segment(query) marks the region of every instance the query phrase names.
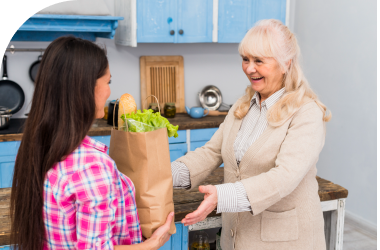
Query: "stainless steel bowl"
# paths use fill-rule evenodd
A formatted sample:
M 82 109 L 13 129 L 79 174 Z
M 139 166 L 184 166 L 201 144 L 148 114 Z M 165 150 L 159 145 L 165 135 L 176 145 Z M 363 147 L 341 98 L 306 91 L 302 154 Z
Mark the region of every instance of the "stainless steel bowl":
M 0 130 L 3 129 L 7 129 L 9 127 L 10 117 L 13 115 L 11 114 L 3 114 L 1 115 L 0 116 Z
M 207 85 L 209 86 L 204 87 L 202 91 L 199 94 L 199 98 L 201 105 L 203 108 L 207 108 L 210 110 L 216 110 L 221 106 L 222 102 L 222 95 L 220 91 L 216 86 L 212 85 Z

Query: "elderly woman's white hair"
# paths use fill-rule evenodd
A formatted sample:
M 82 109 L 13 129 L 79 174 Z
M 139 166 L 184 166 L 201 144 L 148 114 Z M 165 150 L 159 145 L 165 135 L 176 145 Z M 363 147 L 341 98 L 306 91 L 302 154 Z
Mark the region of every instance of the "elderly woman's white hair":
M 268 112 L 268 121 L 271 126 L 279 126 L 291 116 L 300 108 L 302 104 L 310 98 L 314 100 L 325 114 L 323 118 L 324 121 L 329 121 L 331 117 L 331 113 L 327 115 L 326 106 L 319 100 L 317 96 L 310 87 L 308 82 L 305 78 L 299 63 L 300 51 L 296 38 L 292 32 L 284 25 L 280 21 L 273 19 L 262 20 L 249 30 L 239 45 L 239 52 L 242 56 L 265 57 L 270 57 L 276 60 L 285 72 L 283 83 L 286 92 L 282 97 Z M 247 113 L 250 105 L 250 101 L 255 92 L 250 85 L 246 90 L 246 94 L 243 98 L 241 105 L 236 110 L 234 114 L 237 118 L 242 119 Z

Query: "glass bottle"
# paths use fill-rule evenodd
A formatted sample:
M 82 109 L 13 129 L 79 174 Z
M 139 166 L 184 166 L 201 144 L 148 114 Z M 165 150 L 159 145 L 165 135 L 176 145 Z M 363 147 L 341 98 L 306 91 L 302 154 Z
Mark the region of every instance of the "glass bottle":
M 176 113 L 176 110 L 175 103 L 165 103 L 164 110 L 164 114 L 166 118 L 174 118 Z
M 191 246 L 191 250 L 210 250 L 210 245 L 208 239 L 208 235 L 205 231 L 201 230 L 201 231 L 196 232 L 193 238 L 193 242 Z
M 158 104 L 156 103 L 150 103 L 148 109 L 152 109 L 154 113 L 159 112 Z

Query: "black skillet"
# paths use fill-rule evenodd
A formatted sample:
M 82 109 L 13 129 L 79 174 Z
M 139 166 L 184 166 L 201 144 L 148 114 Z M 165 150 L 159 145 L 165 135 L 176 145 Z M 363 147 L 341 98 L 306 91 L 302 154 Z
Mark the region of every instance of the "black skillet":
M 30 78 L 33 82 L 34 83 L 36 78 L 39 67 L 41 62 L 42 57 L 41 54 L 38 58 L 38 60 L 33 63 L 30 67 L 29 70 L 29 74 Z
M 3 60 L 3 76 L 1 81 L 0 82 L 0 106 L 6 107 L 11 110 L 10 114 L 14 114 L 16 113 L 21 109 L 23 105 L 25 100 L 25 96 L 24 92 L 20 86 L 15 82 L 10 80 L 8 80 L 7 69 L 7 57 L 8 56 L 4 55 Z

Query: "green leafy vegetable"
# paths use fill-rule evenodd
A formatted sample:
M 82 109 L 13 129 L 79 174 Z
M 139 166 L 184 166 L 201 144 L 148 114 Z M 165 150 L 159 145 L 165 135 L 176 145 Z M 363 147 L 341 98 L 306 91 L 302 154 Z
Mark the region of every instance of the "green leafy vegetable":
M 178 126 L 173 126 L 166 118 L 161 116 L 159 112 L 154 113 L 152 109 L 145 110 L 145 108 L 142 113 L 139 109 L 136 113 L 124 114 L 120 117 L 124 122 L 128 121 L 128 128 L 129 132 L 144 132 L 153 131 L 160 128 L 167 128 L 168 136 L 170 137 L 174 136 L 176 139 L 178 136 Z

